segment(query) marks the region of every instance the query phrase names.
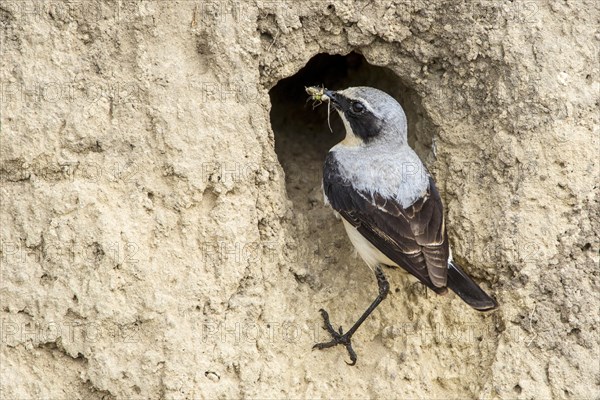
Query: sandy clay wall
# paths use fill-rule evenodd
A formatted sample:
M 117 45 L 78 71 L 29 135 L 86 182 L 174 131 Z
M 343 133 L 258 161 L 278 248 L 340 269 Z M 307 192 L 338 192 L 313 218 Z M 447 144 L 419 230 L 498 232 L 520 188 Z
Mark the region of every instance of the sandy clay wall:
M 266 398 L 404 398 L 592 399 L 600 396 L 599 350 L 598 63 L 599 3 L 585 0 L 485 1 L 257 1 L 213 2 L 193 1 L 6 1 L 0 3 L 1 58 L 1 290 L 1 399 Z M 311 352 L 313 343 L 326 339 L 317 309 L 327 308 L 335 323 L 348 327 L 375 296 L 376 286 L 370 271 L 355 256 L 339 222 L 323 204 L 319 176 L 324 154 L 341 136 L 339 120 L 332 117 L 333 135 L 327 128 L 325 107 L 307 107 L 302 86 L 316 83 L 335 89 L 362 83 L 386 89 L 406 107 L 410 126 L 410 141 L 435 176 L 446 207 L 449 235 L 457 259 L 502 305 L 496 312 L 483 315 L 470 309 L 454 295 L 436 296 L 400 273 L 389 272 L 392 293 L 353 339 L 359 364 L 348 368 L 343 348 Z

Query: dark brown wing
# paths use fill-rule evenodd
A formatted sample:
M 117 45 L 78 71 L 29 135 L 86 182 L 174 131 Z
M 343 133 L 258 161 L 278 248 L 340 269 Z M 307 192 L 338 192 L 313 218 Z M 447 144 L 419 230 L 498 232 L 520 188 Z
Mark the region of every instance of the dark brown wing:
M 408 271 L 426 285 L 437 292 L 442 292 L 447 282 L 448 260 L 449 253 L 443 213 L 443 208 L 439 194 L 432 179 L 430 179 L 427 194 L 405 210 L 397 201 L 378 195 L 356 190 L 340 173 L 333 155 L 329 153 L 325 163 L 323 184 L 325 194 L 332 207 L 345 219 L 350 223 L 370 242 L 389 258 Z

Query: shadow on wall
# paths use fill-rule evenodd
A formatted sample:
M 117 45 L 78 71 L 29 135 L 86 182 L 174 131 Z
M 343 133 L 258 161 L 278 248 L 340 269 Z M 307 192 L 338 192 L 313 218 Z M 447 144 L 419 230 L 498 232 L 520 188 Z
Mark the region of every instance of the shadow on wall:
M 327 103 L 314 108 L 305 91 L 305 86 L 324 86 L 329 89 L 337 90 L 352 86 L 371 86 L 382 90 L 393 96 L 403 107 L 407 116 L 409 128 L 408 141 L 427 165 L 433 161 L 432 143 L 435 132 L 435 128 L 423 109 L 418 95 L 412 90 L 403 85 L 397 75 L 387 68 L 370 65 L 362 55 L 353 52 L 345 56 L 321 53 L 315 56 L 299 71 L 293 76 L 280 80 L 269 92 L 272 106 L 270 116 L 272 127 L 275 134 L 275 150 L 286 175 L 286 184 L 288 195 L 297 211 L 306 212 L 317 206 L 314 202 L 322 202 L 322 195 L 320 190 L 323 162 L 327 152 L 330 148 L 343 139 L 344 131 L 343 125 L 336 111 L 331 109 L 330 123 L 334 133 L 330 132 L 327 123 Z

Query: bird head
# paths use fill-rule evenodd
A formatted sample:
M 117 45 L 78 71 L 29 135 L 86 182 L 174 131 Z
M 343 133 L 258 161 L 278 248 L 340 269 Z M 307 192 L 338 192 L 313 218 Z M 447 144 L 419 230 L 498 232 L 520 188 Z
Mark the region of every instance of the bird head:
M 340 91 L 325 90 L 325 97 L 338 112 L 344 124 L 346 131 L 346 143 L 356 146 L 368 146 L 376 144 L 407 144 L 407 125 L 405 113 L 400 104 L 392 97 L 383 91 L 370 87 L 351 87 Z

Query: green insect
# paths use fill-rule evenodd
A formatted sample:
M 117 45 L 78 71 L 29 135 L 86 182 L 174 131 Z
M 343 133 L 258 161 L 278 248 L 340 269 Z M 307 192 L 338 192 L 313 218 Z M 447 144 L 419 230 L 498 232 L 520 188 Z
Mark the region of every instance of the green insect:
M 306 92 L 311 96 L 306 101 L 313 100 L 313 108 L 315 108 L 322 104 L 323 100 L 327 100 L 327 97 L 324 92 L 325 92 L 326 88 L 323 86 L 319 87 L 315 86 L 311 86 L 309 87 L 305 87 Z
M 333 132 L 330 122 L 330 117 L 331 103 L 329 97 L 324 93 L 327 89 L 323 86 L 319 87 L 315 86 L 311 86 L 309 87 L 305 87 L 306 92 L 311 96 L 307 99 L 307 103 L 309 100 L 313 100 L 313 109 L 321 105 L 323 101 L 328 101 L 327 116 L 327 120 L 330 131 Z

